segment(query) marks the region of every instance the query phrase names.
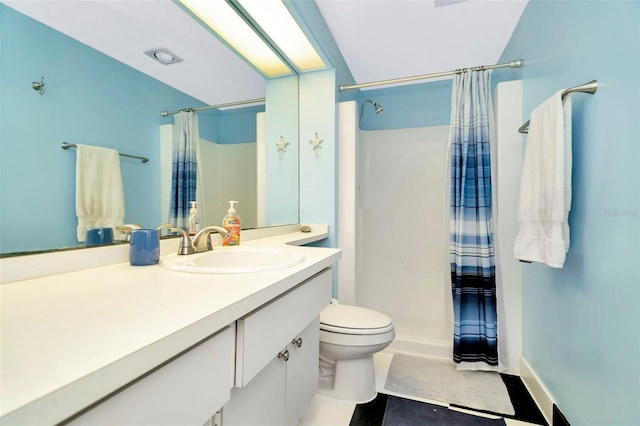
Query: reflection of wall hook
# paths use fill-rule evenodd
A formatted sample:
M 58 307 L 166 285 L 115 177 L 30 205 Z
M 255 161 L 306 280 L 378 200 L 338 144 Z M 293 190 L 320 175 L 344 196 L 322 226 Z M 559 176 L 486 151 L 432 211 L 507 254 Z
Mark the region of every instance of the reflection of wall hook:
M 32 88 L 37 91 L 39 91 L 40 95 L 43 95 L 45 91 L 44 88 L 45 84 L 44 83 L 44 76 L 42 76 L 40 82 L 32 82 Z

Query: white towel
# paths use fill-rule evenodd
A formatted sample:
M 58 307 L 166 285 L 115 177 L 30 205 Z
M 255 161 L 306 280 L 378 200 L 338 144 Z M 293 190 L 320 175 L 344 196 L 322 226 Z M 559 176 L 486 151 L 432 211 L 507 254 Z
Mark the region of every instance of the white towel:
M 569 234 L 568 217 L 571 206 L 571 175 L 572 163 L 571 140 L 571 99 L 566 95 L 563 106 L 562 91 L 559 91 L 533 111 L 531 115 L 528 135 L 523 164 L 518 211 L 519 231 L 515 241 L 514 254 L 517 259 L 534 262 L 539 262 L 555 268 L 562 268 L 569 248 L 570 239 Z
M 86 230 L 90 228 L 101 227 L 114 227 L 123 225 L 125 215 L 124 192 L 120 167 L 120 160 L 118 151 L 110 149 L 77 144 L 76 173 L 76 213 L 78 218 L 77 235 L 78 242 L 84 242 Z

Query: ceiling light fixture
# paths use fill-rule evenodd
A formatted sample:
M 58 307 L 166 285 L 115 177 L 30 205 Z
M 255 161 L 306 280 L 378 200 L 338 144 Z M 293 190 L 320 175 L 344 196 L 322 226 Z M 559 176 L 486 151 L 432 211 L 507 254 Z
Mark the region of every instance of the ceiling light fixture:
M 250 16 L 279 49 L 299 71 L 308 71 L 326 68 L 326 65 L 281 0 L 235 0 Z
M 162 47 L 163 48 L 157 48 L 144 51 L 145 54 L 164 65 L 169 65 L 184 61 L 182 59 L 170 51 L 166 48 Z
M 210 28 L 225 42 L 267 77 L 273 77 L 291 74 L 292 70 L 271 48 L 225 0 L 179 0 L 191 13 Z

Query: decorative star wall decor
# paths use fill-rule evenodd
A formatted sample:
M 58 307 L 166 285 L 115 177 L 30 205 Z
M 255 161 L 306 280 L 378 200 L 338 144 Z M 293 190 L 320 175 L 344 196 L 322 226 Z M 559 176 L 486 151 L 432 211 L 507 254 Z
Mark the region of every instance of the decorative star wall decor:
M 320 145 L 323 141 L 322 139 L 318 139 L 318 133 L 316 132 L 313 134 L 315 135 L 314 139 L 309 140 L 309 143 L 312 144 L 312 148 L 314 151 L 317 158 L 318 156 L 318 150 L 322 148 Z
M 280 142 L 276 144 L 279 157 L 280 161 L 282 159 L 283 155 L 286 151 L 287 144 L 288 146 L 289 144 L 290 143 L 286 141 L 283 136 L 280 136 Z

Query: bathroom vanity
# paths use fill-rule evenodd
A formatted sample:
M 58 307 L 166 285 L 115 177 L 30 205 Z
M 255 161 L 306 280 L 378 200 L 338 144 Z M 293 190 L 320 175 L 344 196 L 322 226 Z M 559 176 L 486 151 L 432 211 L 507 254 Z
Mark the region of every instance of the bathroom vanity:
M 260 423 L 272 418 L 275 424 L 295 424 L 317 387 L 318 339 L 318 314 L 330 301 L 332 277 L 331 266 L 341 257 L 338 249 L 286 246 L 304 255 L 304 262 L 288 268 L 265 272 L 241 274 L 207 274 L 176 272 L 156 266 L 139 267 L 119 263 L 5 283 L 0 287 L 2 348 L 0 374 L 0 424 L 97 424 L 202 425 L 223 406 L 223 424 L 248 424 L 250 420 L 236 414 L 260 413 Z M 326 238 L 326 228 L 312 235 L 293 232 L 242 242 L 246 245 L 280 246 L 305 243 Z
M 319 333 L 319 313 L 327 306 L 331 296 L 331 270 L 325 270 L 294 289 L 286 295 L 237 321 L 235 388 L 232 392 L 230 401 L 224 406 L 223 421 L 224 426 L 273 425 L 296 425 L 304 409 L 315 393 L 318 385 Z

